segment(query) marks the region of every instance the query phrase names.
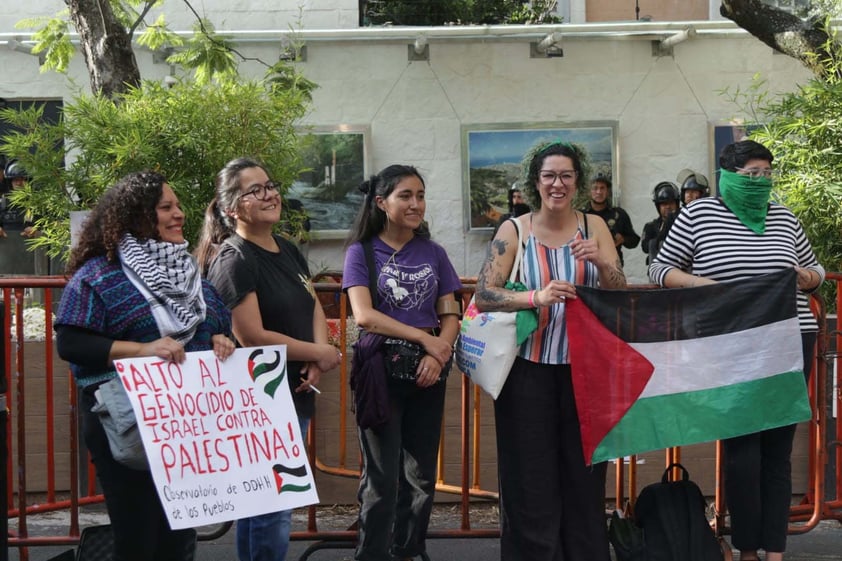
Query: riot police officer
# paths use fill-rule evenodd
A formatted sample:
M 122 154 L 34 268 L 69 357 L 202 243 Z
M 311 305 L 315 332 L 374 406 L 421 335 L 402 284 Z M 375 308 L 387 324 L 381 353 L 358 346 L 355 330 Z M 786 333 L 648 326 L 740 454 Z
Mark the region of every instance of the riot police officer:
M 680 195 L 682 206 L 686 206 L 695 199 L 706 197 L 710 195 L 708 179 L 703 175 L 689 168 L 685 168 L 678 173 L 676 181 L 680 187 Z
M 675 183 L 668 181 L 662 181 L 653 188 L 652 199 L 659 216 L 644 226 L 642 248 L 643 252 L 647 255 L 646 260 L 647 265 L 656 256 L 666 236 L 679 209 L 680 199 L 679 189 Z
M 516 180 L 511 186 L 507 194 L 508 212 L 502 215 L 494 229 L 492 237 L 496 236 L 496 232 L 503 223 L 510 218 L 517 217 L 532 211 L 530 207 L 527 203 L 519 184 Z
M 606 222 L 613 237 L 616 249 L 622 265 L 623 261 L 622 246 L 632 250 L 640 242 L 640 238 L 634 230 L 630 217 L 625 210 L 612 204 L 612 181 L 606 176 L 601 174 L 592 180 L 590 192 L 590 200 L 587 206 L 581 209 L 583 213 L 598 215 Z
M 26 212 L 20 208 L 12 207 L 8 196 L 10 192 L 28 183 L 30 179 L 23 167 L 17 160 L 9 160 L 5 167 L 3 191 L 0 197 L 0 274 L 25 274 L 30 275 L 36 273 L 36 256 L 26 248 L 26 239 L 34 236 L 36 232 L 31 221 L 27 220 Z

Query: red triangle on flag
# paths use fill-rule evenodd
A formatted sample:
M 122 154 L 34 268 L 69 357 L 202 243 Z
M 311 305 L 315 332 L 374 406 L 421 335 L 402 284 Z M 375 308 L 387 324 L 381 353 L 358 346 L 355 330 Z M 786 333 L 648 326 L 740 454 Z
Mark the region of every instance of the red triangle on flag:
M 654 371 L 654 365 L 645 357 L 608 329 L 593 313 L 584 302 L 578 299 L 570 299 L 565 303 L 571 372 L 585 458 L 589 465 L 594 452 L 605 437 L 624 416 L 642 393 Z
M 276 490 L 278 494 L 280 494 L 282 489 L 283 482 L 283 478 L 281 474 L 273 469 L 274 480 L 276 485 Z

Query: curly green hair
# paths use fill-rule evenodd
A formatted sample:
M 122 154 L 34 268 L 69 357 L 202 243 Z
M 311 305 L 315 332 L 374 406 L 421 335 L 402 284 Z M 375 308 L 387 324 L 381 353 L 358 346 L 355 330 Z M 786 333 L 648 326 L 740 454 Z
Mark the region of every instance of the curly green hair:
M 591 172 L 591 167 L 588 155 L 583 147 L 578 144 L 555 139 L 553 140 L 542 140 L 535 144 L 525 155 L 522 162 L 522 169 L 521 173 L 523 190 L 531 207 L 536 210 L 541 208 L 541 199 L 540 194 L 536 186 L 538 182 L 539 174 L 546 157 L 559 155 L 570 158 L 577 174 L 576 187 L 577 192 L 583 190 L 588 183 Z

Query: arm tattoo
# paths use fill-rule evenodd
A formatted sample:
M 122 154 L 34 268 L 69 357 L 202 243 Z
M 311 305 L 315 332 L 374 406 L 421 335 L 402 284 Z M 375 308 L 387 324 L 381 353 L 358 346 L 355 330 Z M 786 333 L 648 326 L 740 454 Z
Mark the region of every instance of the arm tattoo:
M 605 271 L 605 288 L 625 288 L 627 283 L 622 267 L 621 263 L 618 259 L 613 266 L 609 267 L 607 271 Z
M 496 260 L 503 256 L 509 248 L 510 244 L 504 240 L 493 240 L 489 245 L 486 253 L 486 257 L 477 280 L 476 293 L 476 299 L 484 311 L 494 311 L 503 310 L 508 311 L 517 309 L 513 305 L 514 292 L 503 288 L 509 276 L 503 274 Z

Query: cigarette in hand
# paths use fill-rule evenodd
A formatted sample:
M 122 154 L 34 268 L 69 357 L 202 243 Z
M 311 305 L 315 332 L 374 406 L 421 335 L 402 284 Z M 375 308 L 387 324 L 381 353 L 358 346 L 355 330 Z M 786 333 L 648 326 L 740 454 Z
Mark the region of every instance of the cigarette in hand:
M 301 380 L 306 383 L 307 383 L 309 388 L 313 391 L 318 394 L 321 394 L 321 391 L 315 386 L 307 382 L 306 378 L 303 378 L 302 376 Z

